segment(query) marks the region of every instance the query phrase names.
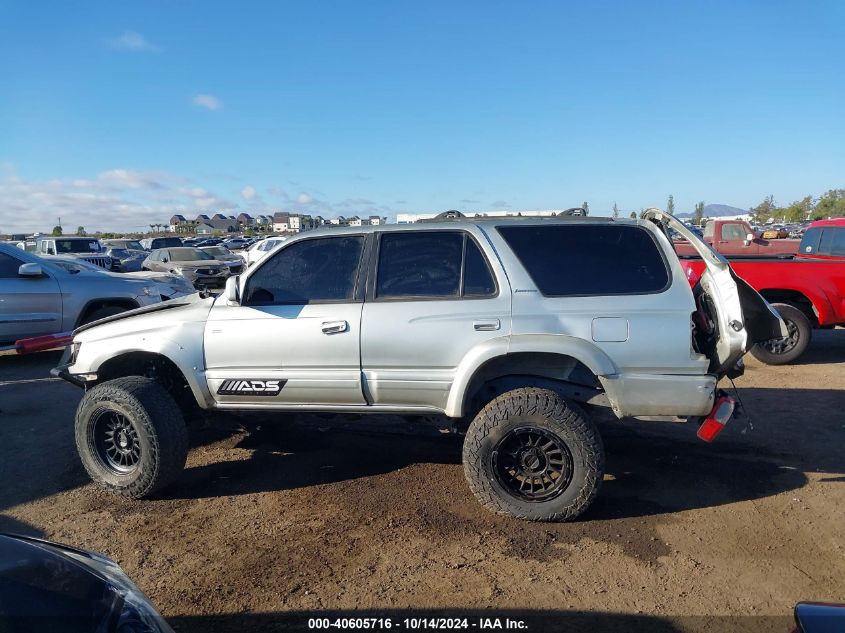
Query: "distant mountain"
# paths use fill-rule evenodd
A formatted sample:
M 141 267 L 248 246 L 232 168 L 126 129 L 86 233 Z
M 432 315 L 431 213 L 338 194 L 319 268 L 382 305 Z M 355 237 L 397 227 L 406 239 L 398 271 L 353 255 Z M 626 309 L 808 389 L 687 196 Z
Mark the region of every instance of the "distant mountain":
M 707 204 L 704 208 L 704 217 L 717 217 L 743 215 L 749 213 L 748 209 L 743 209 L 723 204 Z M 695 216 L 693 212 L 677 214 L 679 218 L 690 218 Z

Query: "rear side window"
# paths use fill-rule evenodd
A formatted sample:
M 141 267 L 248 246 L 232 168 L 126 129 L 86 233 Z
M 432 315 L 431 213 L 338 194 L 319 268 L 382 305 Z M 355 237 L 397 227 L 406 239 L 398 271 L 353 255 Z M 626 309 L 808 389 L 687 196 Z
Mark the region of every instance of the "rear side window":
M 814 228 L 809 228 L 805 233 L 803 237 L 799 248 L 799 252 L 809 254 L 816 254 L 819 250 L 819 243 L 822 232 L 821 228 L 816 227 Z
M 259 270 L 249 278 L 244 294 L 244 303 L 248 305 L 299 305 L 320 302 L 340 302 L 353 300 L 355 287 L 364 241 L 363 236 L 344 236 L 338 237 L 308 239 L 292 244 L 269 257 Z
M 496 294 L 496 284 L 489 265 L 474 240 L 462 231 L 415 231 L 411 232 L 385 232 L 380 237 L 376 290 L 376 297 L 382 299 L 484 297 Z
M 829 229 L 833 234 L 833 236 L 830 253 L 833 256 L 845 256 L 845 229 L 839 228 Z
M 666 263 L 655 240 L 647 230 L 636 226 L 612 225 L 534 225 L 530 226 L 499 226 L 498 230 L 523 265 L 542 294 L 551 297 L 658 293 L 669 286 L 669 274 Z

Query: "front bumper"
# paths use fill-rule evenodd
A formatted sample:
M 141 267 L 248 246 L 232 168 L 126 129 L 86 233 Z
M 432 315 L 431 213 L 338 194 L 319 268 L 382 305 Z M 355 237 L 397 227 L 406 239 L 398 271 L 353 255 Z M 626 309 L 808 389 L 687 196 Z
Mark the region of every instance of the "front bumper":
M 80 388 L 85 388 L 89 382 L 96 380 L 96 374 L 85 374 L 77 375 L 69 373 L 69 369 L 75 362 L 75 356 L 77 349 L 74 345 L 69 345 L 65 350 L 57 366 L 49 371 L 51 376 L 60 378 Z

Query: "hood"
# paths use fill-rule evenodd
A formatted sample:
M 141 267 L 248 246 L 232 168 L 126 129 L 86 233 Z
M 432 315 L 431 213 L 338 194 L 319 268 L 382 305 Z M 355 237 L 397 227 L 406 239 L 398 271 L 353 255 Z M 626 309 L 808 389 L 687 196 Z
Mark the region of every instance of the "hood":
M 120 321 L 132 320 L 140 329 L 144 329 L 144 323 L 152 317 L 154 313 L 168 311 L 167 318 L 177 320 L 181 318 L 188 320 L 204 319 L 214 299 L 203 299 L 198 293 L 127 311 L 86 324 L 74 330 L 73 335 L 75 337 L 94 328 Z M 121 327 L 126 328 L 130 326 L 126 323 L 122 323 Z M 199 315 L 195 314 L 198 309 Z

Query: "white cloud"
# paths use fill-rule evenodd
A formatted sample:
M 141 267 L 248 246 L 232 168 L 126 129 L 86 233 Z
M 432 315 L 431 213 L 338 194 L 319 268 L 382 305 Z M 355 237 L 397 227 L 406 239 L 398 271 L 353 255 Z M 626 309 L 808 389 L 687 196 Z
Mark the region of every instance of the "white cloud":
M 130 51 L 141 52 L 157 52 L 161 50 L 160 47 L 150 42 L 142 35 L 133 31 L 126 31 L 117 38 L 110 39 L 109 42 L 113 48 Z
M 225 213 L 237 214 L 238 204 L 199 187 L 192 187 L 186 179 L 161 172 L 150 172 L 122 169 L 105 171 L 92 178 L 33 181 L 22 180 L 12 169 L 0 169 L 0 233 L 48 232 L 60 216 L 66 230 L 82 226 L 91 231 L 140 231 L 153 222 L 166 222 L 175 213 L 194 214 L 211 209 Z
M 220 110 L 223 106 L 222 101 L 218 98 L 212 95 L 204 94 L 198 94 L 193 97 L 192 102 L 198 106 L 213 111 Z
M 276 204 L 264 201 L 256 188 L 250 185 L 231 193 L 236 194 L 235 201 L 186 178 L 162 171 L 119 168 L 107 170 L 95 175 L 76 178 L 29 180 L 21 178 L 11 164 L 0 162 L 0 233 L 18 233 L 47 232 L 56 224 L 58 217 L 67 231 L 81 225 L 89 231 L 105 231 L 138 232 L 147 230 L 151 223 L 166 223 L 173 214 L 179 213 L 191 218 L 200 213 L 222 213 L 236 216 L 242 209 L 254 214 L 286 210 L 331 218 L 340 215 L 371 215 L 391 216 L 395 212 L 389 207 L 364 197 L 353 197 L 330 201 L 315 188 L 309 188 L 312 194 L 301 192 L 294 197 L 281 189 L 271 187 L 264 191 L 276 198 Z

